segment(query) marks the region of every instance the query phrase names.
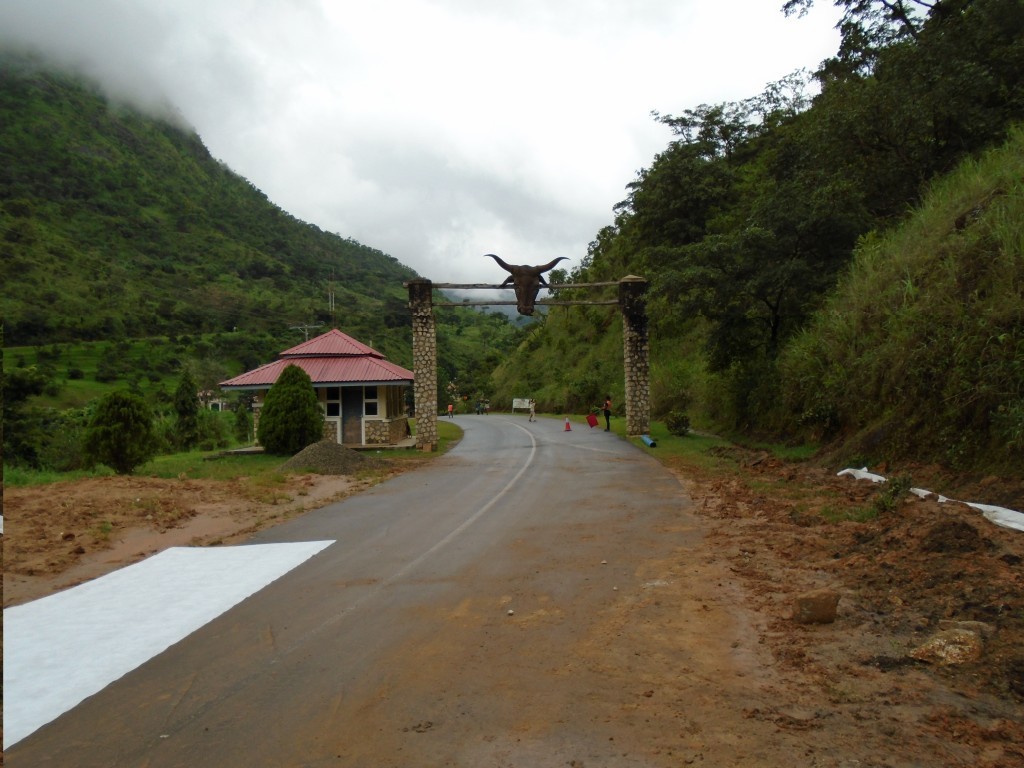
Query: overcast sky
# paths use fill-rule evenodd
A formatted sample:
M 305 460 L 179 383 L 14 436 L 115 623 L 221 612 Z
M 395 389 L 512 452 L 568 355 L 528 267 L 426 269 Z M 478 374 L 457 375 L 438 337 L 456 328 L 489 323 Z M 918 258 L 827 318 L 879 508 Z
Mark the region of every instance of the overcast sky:
M 170 103 L 219 158 L 294 216 L 381 250 L 436 282 L 499 282 L 506 275 L 482 255 L 493 251 L 512 264 L 543 264 L 560 255 L 571 258 L 562 267 L 577 265 L 599 230 L 613 221 L 612 207 L 627 196 L 626 186 L 671 140 L 670 130 L 654 121 L 649 113 L 675 114 L 702 104 L 743 99 L 799 68 L 813 69 L 838 48 L 837 11 L 825 0 L 805 18 L 784 18 L 779 0 L 0 0 L 0 41 L 27 44 L 98 79 L 110 93 L 151 108 Z

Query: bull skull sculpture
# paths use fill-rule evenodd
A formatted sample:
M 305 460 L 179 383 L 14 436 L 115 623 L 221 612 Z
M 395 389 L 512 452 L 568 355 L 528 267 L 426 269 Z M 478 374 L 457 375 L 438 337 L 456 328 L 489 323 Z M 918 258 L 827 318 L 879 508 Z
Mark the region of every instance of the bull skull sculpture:
M 523 315 L 532 315 L 535 307 L 535 301 L 541 287 L 550 287 L 543 276 L 544 272 L 551 270 L 558 262 L 568 257 L 559 257 L 543 266 L 511 265 L 506 263 L 495 254 L 485 254 L 485 257 L 491 257 L 505 270 L 510 273 L 501 286 L 513 285 L 517 301 L 517 311 Z

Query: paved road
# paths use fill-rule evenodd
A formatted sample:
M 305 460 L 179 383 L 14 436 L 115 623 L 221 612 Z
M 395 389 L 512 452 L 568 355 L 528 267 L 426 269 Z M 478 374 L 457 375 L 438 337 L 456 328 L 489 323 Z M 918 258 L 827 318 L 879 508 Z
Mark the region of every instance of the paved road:
M 323 552 L 11 748 L 5 756 L 8 766 L 309 766 L 566 765 L 636 765 L 608 733 L 615 728 L 587 706 L 588 694 L 601 686 L 601 672 L 576 658 L 603 612 L 642 589 L 642 565 L 650 559 L 671 556 L 686 539 L 663 533 L 687 529 L 686 500 L 677 481 L 650 457 L 617 436 L 576 424 L 570 433 L 556 420 L 491 415 L 459 417 L 466 436 L 448 455 L 361 494 L 254 536 L 253 543 L 336 540 Z

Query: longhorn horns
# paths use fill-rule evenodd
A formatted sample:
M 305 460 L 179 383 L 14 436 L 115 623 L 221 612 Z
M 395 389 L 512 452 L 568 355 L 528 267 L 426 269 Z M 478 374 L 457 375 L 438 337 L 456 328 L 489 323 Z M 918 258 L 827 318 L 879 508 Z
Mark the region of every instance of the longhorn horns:
M 536 273 L 538 277 L 543 273 L 552 269 L 559 261 L 568 259 L 568 257 L 560 257 L 556 258 L 547 264 L 539 266 L 517 265 L 510 265 L 494 254 L 485 254 L 485 257 L 493 258 L 497 264 L 514 276 L 517 270 L 523 270 Z
M 541 287 L 549 287 L 542 274 L 551 269 L 560 261 L 569 257 L 558 257 L 546 265 L 535 266 L 523 265 L 510 265 L 506 263 L 495 254 L 485 254 L 485 257 L 492 257 L 499 266 L 509 272 L 509 277 L 503 282 L 502 286 L 512 283 L 515 289 L 519 314 L 532 315 L 536 298 Z

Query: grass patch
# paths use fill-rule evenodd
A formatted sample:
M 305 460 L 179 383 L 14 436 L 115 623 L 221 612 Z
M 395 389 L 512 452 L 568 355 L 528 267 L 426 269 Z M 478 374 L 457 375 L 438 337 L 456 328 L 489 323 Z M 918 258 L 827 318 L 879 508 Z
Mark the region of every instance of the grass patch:
M 729 441 L 716 437 L 691 433 L 685 436 L 671 435 L 663 422 L 651 421 L 649 435 L 656 443 L 656 448 L 650 448 L 638 439 L 632 439 L 636 445 L 653 456 L 674 465 L 682 465 L 702 469 L 718 469 L 729 461 L 710 453 L 712 448 L 730 446 Z M 612 431 L 624 434 L 626 424 L 621 420 L 612 423 Z
M 250 477 L 255 492 L 259 489 L 266 489 L 283 483 L 286 475 L 278 470 L 288 457 L 256 453 L 219 455 L 206 451 L 194 451 L 157 456 L 137 469 L 133 476 L 172 479 L 182 478 L 227 481 Z M 4 465 L 4 484 L 9 487 L 26 487 L 47 485 L 58 482 L 114 476 L 114 472 L 105 466 L 98 466 L 94 469 L 62 473 L 50 470 L 37 470 L 16 466 Z M 438 451 L 430 453 L 409 449 L 381 449 L 364 455 L 396 462 L 417 462 L 441 455 L 460 441 L 464 432 L 453 423 L 438 421 Z M 383 474 L 378 470 L 367 470 L 366 475 Z
M 818 510 L 818 514 L 826 521 L 833 524 L 844 522 L 868 522 L 877 518 L 878 514 L 875 508 L 871 507 L 850 508 L 836 507 L 827 505 Z
M 114 472 L 108 468 L 101 466 L 91 470 L 81 470 L 70 472 L 59 472 L 52 470 L 38 470 L 17 466 L 11 466 L 5 464 L 3 468 L 3 479 L 5 487 L 27 487 L 52 484 L 52 483 L 92 478 L 113 476 Z
M 262 503 L 273 504 L 291 501 L 291 496 L 284 491 L 283 487 L 287 481 L 287 474 L 269 466 L 259 473 L 247 477 L 244 485 L 246 498 Z M 275 457 L 280 462 L 281 457 Z
M 234 480 L 244 477 L 254 477 L 274 472 L 287 458 L 266 454 L 245 454 L 217 456 L 215 460 L 208 460 L 211 456 L 210 452 L 198 451 L 191 451 L 157 456 L 138 469 L 135 475 L 170 479 L 186 477 L 192 479 Z
M 162 339 L 136 339 L 122 342 L 104 341 L 91 342 L 83 341 L 49 345 L 13 347 L 6 348 L 3 358 L 4 372 L 23 366 L 35 366 L 51 375 L 60 390 L 31 397 L 30 404 L 60 410 L 81 407 L 113 391 L 125 390 L 133 382 L 150 401 L 161 391 L 167 396 L 174 391 L 180 376 L 179 365 L 171 365 L 165 361 L 170 357 L 185 357 L 187 351 L 184 347 L 178 348 Z M 109 381 L 96 381 L 104 356 L 115 356 L 122 366 Z
M 804 483 L 799 480 L 770 479 L 753 475 L 743 463 L 744 457 L 751 456 L 751 445 L 740 446 L 723 438 L 692 433 L 684 437 L 671 436 L 662 422 L 651 422 L 650 434 L 657 444 L 657 448 L 649 448 L 637 439 L 634 443 L 665 465 L 701 481 L 725 478 L 741 482 L 754 494 L 794 502 L 792 513 L 799 517 L 816 516 L 829 523 L 837 523 L 846 521 L 865 522 L 877 517 L 881 510 L 877 505 L 864 508 L 852 508 L 842 503 L 842 496 L 838 492 L 813 483 Z M 768 444 L 758 444 L 755 450 L 766 452 L 786 462 L 808 461 L 817 450 L 816 446 L 804 445 L 798 447 Z M 903 489 L 891 489 L 899 500 L 910 486 L 908 478 Z
M 437 423 L 438 447 L 436 452 L 428 453 L 411 449 L 383 449 L 373 454 L 386 458 L 403 459 L 420 459 L 433 455 L 442 455 L 461 440 L 464 433 L 462 429 L 449 420 L 438 418 Z M 409 419 L 413 434 L 416 434 L 415 419 Z
M 138 468 L 133 476 L 169 479 L 183 478 L 196 479 L 230 480 L 261 475 L 275 471 L 284 461 L 284 457 L 261 454 L 226 456 L 213 461 L 206 460 L 211 454 L 207 452 L 194 451 L 158 456 Z M 38 470 L 4 465 L 4 483 L 10 487 L 24 487 L 45 485 L 60 482 L 114 476 L 113 470 L 101 465 L 94 469 L 62 473 L 50 470 Z
M 438 446 L 437 455 L 443 454 L 461 440 L 464 433 L 462 429 L 453 423 L 439 420 L 437 429 L 438 433 Z

